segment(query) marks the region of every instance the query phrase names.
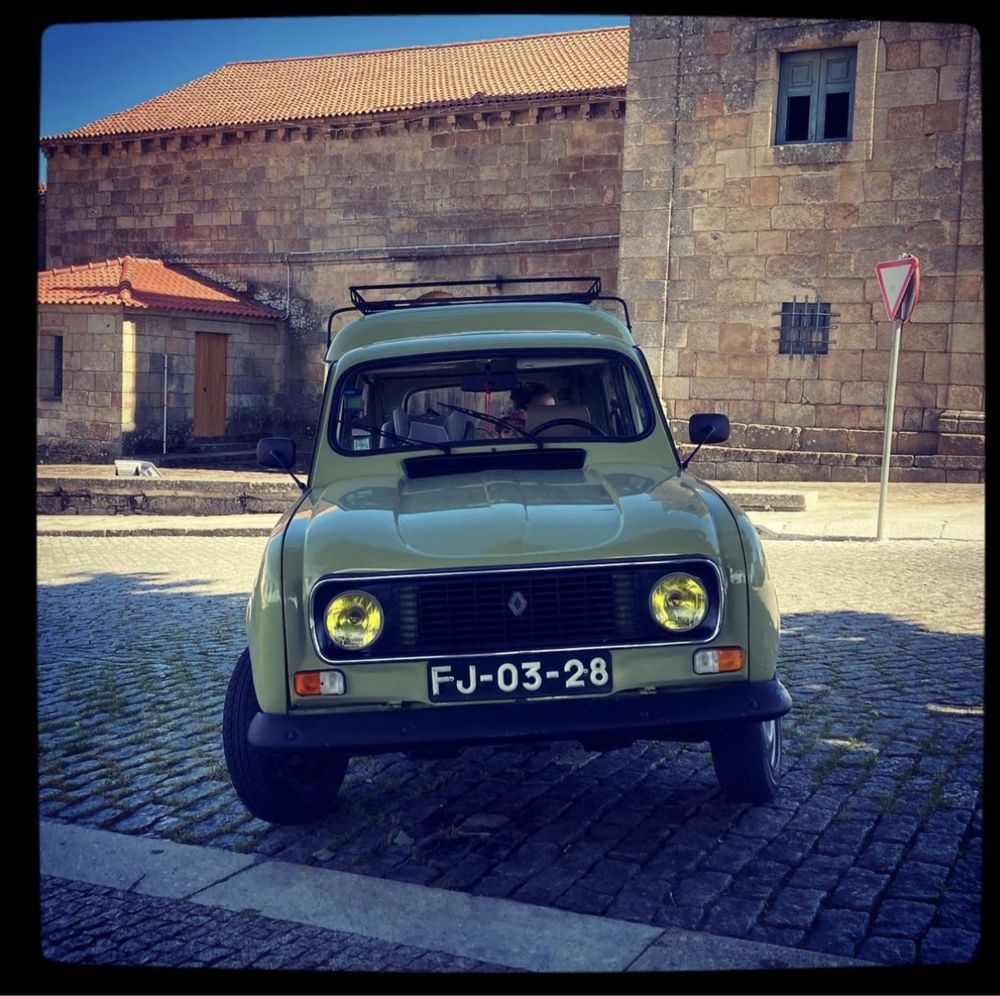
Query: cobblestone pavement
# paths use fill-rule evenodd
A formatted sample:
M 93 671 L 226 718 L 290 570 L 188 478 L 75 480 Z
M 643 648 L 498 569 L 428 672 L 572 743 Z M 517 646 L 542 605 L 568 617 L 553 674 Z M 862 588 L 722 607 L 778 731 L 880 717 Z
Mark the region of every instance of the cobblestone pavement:
M 982 849 L 982 780 L 984 549 L 981 543 L 929 541 L 875 543 L 765 542 L 783 613 L 781 673 L 795 703 L 785 723 L 785 773 L 779 801 L 762 808 L 726 803 L 719 794 L 707 746 L 643 743 L 601 755 L 570 745 L 471 749 L 455 760 L 419 761 L 396 755 L 353 760 L 335 812 L 310 826 L 276 828 L 248 816 L 230 787 L 221 750 L 221 712 L 229 672 L 244 643 L 242 614 L 264 542 L 258 538 L 38 538 L 39 805 L 42 818 L 247 852 L 296 862 L 624 919 L 816 950 L 887 964 L 965 963 L 975 954 L 979 938 Z M 87 902 L 142 902 L 96 890 Z M 49 882 L 45 894 L 58 898 L 69 885 Z

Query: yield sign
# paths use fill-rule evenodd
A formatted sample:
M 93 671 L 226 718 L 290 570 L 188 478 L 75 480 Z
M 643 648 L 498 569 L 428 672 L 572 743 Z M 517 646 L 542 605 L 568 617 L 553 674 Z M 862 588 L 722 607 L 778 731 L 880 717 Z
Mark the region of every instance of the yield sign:
M 910 294 L 910 300 L 906 302 L 907 292 L 919 271 L 919 262 L 916 257 L 909 256 L 899 259 L 876 263 L 876 275 L 888 318 L 892 321 L 899 320 L 904 322 L 912 311 L 915 295 Z

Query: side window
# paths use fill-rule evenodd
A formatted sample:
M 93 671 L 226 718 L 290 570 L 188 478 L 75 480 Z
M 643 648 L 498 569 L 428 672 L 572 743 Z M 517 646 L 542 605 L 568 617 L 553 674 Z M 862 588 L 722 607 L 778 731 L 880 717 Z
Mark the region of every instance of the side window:
M 778 106 L 775 145 L 783 144 L 850 140 L 852 136 L 856 57 L 856 47 L 843 47 L 832 49 L 783 53 L 780 57 Z

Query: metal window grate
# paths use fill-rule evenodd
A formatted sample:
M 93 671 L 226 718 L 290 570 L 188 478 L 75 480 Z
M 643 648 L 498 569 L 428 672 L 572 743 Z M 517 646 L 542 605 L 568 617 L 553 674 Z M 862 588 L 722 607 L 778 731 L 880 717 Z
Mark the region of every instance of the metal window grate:
M 830 343 L 829 335 L 831 327 L 830 320 L 833 316 L 829 304 L 818 301 L 810 302 L 807 297 L 802 303 L 793 298 L 792 302 L 784 302 L 781 307 L 781 317 L 779 345 L 779 353 L 792 355 L 817 354 L 827 354 Z

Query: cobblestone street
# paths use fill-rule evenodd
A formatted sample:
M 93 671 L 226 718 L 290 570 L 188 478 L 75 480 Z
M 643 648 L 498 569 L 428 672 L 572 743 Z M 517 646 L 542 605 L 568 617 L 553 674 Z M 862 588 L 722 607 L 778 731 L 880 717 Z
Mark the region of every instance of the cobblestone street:
M 276 828 L 248 816 L 229 784 L 221 747 L 222 704 L 230 671 L 244 644 L 244 608 L 264 544 L 260 538 L 163 537 L 38 539 L 38 665 L 39 798 L 40 818 L 251 853 L 288 861 L 646 923 L 805 948 L 887 964 L 965 963 L 979 942 L 982 844 L 984 545 L 977 542 L 909 541 L 878 543 L 765 541 L 781 603 L 783 630 L 780 674 L 795 703 L 784 724 L 785 772 L 779 801 L 762 808 L 725 803 L 719 793 L 707 745 L 643 743 L 601 755 L 570 745 L 472 749 L 450 760 L 412 760 L 399 755 L 353 759 L 335 812 L 313 825 Z M 49 883 L 42 938 L 57 958 L 72 932 L 58 910 L 61 885 Z M 222 944 L 214 960 L 176 940 L 192 964 L 222 964 L 228 953 Z M 80 888 L 75 891 L 91 906 L 118 896 Z M 398 965 L 415 964 L 407 951 L 398 951 Z

